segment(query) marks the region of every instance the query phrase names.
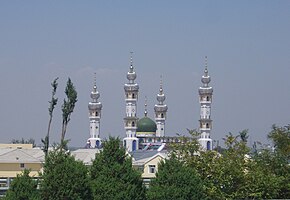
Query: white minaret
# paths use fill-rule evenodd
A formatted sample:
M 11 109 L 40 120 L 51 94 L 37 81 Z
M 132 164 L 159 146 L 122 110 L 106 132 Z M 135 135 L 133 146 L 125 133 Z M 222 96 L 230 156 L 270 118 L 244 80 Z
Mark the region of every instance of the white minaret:
M 208 75 L 207 62 L 207 57 L 205 57 L 205 67 L 204 74 L 201 79 L 201 81 L 203 84 L 199 89 L 199 93 L 200 111 L 200 121 L 199 119 L 200 124 L 199 128 L 200 134 L 199 142 L 204 150 L 212 150 L 212 141 L 210 133 L 212 128 L 211 111 L 212 96 L 213 92 L 213 88 L 209 86 L 209 84 L 211 80 L 210 76 Z
M 138 119 L 137 116 L 137 104 L 139 87 L 137 83 L 134 82 L 137 76 L 135 71 L 134 70 L 133 66 L 132 51 L 131 53 L 130 65 L 130 69 L 127 75 L 127 79 L 130 81 L 124 85 L 125 94 L 126 110 L 126 116 L 124 119 L 125 124 L 126 138 L 123 139 L 123 143 L 126 150 L 130 152 L 133 151 L 138 150 L 139 146 L 139 140 L 136 136 L 137 124 Z
M 91 93 L 91 96 L 92 100 L 88 105 L 89 112 L 90 128 L 90 137 L 87 142 L 88 149 L 89 148 L 99 148 L 101 147 L 100 130 L 100 123 L 101 115 L 102 103 L 98 101 L 98 100 L 100 96 L 99 92 L 97 91 L 96 80 L 96 73 L 95 75 L 95 79 L 94 83 L 93 90 Z
M 158 104 L 157 103 L 154 107 L 155 115 L 155 119 L 157 127 L 156 134 L 157 137 L 164 137 L 165 135 L 165 125 L 166 115 L 168 108 L 166 104 L 164 104 L 164 102 L 166 98 L 164 93 L 163 92 L 162 83 L 162 79 L 161 77 L 160 85 L 159 94 L 157 94 L 157 98 Z

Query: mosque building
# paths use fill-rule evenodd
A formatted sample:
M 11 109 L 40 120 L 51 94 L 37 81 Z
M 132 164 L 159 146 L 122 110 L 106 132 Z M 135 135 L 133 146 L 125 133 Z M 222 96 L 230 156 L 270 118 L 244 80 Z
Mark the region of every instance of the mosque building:
M 132 152 L 139 150 L 145 150 L 154 149 L 160 151 L 166 148 L 166 143 L 180 142 L 179 138 L 166 136 L 165 125 L 168 107 L 165 103 L 166 98 L 163 89 L 162 78 L 161 76 L 159 92 L 156 98 L 158 103 L 154 105 L 155 121 L 148 117 L 147 106 L 147 98 L 145 101 L 145 106 L 144 117 L 140 119 L 137 116 L 137 105 L 139 89 L 139 86 L 136 81 L 137 75 L 134 69 L 132 56 L 131 54 L 130 62 L 130 66 L 127 77 L 128 82 L 124 84 L 125 100 L 125 108 L 124 127 L 126 135 L 123 140 L 123 144 L 127 151 Z M 200 133 L 198 141 L 199 141 L 202 149 L 207 150 L 212 150 L 213 146 L 211 136 L 212 123 L 211 114 L 211 109 L 213 89 L 209 84 L 211 79 L 208 73 L 207 64 L 207 56 L 206 59 L 204 73 L 201 79 L 202 85 L 198 90 L 199 94 L 200 109 L 199 132 Z M 90 137 L 87 141 L 87 148 L 101 148 L 100 127 L 102 104 L 99 100 L 100 95 L 97 90 L 96 81 L 96 76 L 91 94 L 92 101 L 88 105 L 89 110 L 90 130 Z

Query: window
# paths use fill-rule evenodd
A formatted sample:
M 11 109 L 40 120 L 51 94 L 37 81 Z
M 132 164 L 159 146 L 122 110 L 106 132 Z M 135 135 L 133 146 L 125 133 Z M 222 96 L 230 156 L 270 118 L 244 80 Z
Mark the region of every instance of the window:
M 133 121 L 132 123 L 132 127 L 135 127 L 135 122 Z
M 210 101 L 210 99 L 208 95 L 206 98 L 207 101 Z
M 24 168 L 25 166 L 25 164 L 24 163 L 20 163 L 20 168 Z
M 164 118 L 164 114 L 162 112 L 161 117 L 162 118 Z
M 136 146 L 137 148 L 137 144 L 136 140 L 133 140 L 133 145 L 131 146 L 133 146 L 132 150 L 135 151 L 137 150 Z
M 206 128 L 209 128 L 209 124 L 207 122 L 206 124 Z
M 154 165 L 149 165 L 149 173 L 155 173 L 155 170 L 156 166 Z
M 135 98 L 135 94 L 133 92 L 132 96 L 133 100 Z
M 211 150 L 211 144 L 209 140 L 207 143 L 207 150 Z

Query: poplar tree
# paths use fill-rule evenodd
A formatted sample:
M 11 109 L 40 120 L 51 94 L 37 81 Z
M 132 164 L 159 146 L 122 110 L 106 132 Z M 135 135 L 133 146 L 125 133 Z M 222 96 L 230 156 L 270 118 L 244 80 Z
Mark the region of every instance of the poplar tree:
M 49 100 L 49 105 L 50 105 L 48 109 L 49 113 L 49 118 L 47 134 L 45 138 L 41 140 L 44 145 L 44 150 L 45 156 L 47 156 L 49 145 L 49 140 L 51 125 L 53 116 L 53 112 L 55 107 L 57 104 L 58 100 L 55 96 L 58 84 L 57 82 L 58 78 L 58 77 L 54 79 L 55 80 L 51 83 L 52 89 L 52 94 L 50 102 Z
M 66 132 L 68 124 L 71 118 L 71 115 L 75 107 L 75 105 L 77 101 L 77 92 L 70 78 L 68 78 L 67 84 L 65 89 L 66 99 L 64 99 L 62 107 L 62 125 L 61 136 L 60 149 L 64 148 L 66 146 L 65 137 Z

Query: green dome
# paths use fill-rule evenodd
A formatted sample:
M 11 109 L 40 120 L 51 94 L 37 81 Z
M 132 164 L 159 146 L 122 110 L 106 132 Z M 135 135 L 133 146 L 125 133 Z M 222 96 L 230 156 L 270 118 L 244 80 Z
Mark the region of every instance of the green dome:
M 155 133 L 157 129 L 157 126 L 155 122 L 151 119 L 146 116 L 144 117 L 137 122 L 137 132 L 153 132 Z

